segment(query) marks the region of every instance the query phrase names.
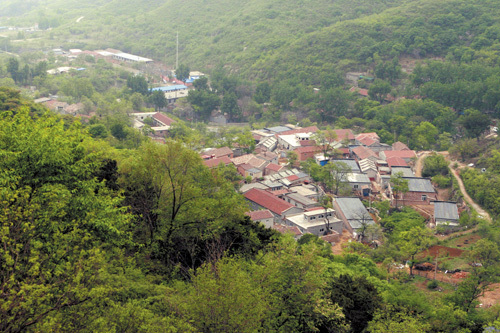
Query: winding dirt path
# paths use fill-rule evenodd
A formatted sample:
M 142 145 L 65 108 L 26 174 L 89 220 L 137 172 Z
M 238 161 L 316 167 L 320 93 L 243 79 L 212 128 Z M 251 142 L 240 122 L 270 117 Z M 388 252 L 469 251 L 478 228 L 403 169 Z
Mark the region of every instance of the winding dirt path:
M 466 191 L 465 187 L 462 180 L 459 175 L 459 170 L 461 169 L 468 168 L 468 166 L 464 164 L 457 161 L 451 159 L 448 152 L 439 152 L 439 154 L 443 155 L 448 162 L 448 166 L 451 173 L 457 181 L 458 184 L 465 201 L 473 207 L 480 216 L 490 222 L 492 221 L 491 216 L 483 208 L 473 201 Z M 429 151 L 423 151 L 418 153 L 418 158 L 415 165 L 415 173 L 416 177 L 421 177 L 422 173 L 423 163 L 424 158 L 433 153 Z M 457 164 L 458 168 L 455 169 L 451 166 Z

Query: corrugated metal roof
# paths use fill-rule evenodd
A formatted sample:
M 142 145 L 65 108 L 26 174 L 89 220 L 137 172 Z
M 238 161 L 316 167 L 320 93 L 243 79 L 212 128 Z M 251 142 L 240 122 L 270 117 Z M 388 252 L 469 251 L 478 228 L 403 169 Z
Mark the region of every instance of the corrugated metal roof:
M 414 177 L 416 178 L 406 178 L 404 179 L 408 179 L 408 188 L 410 192 L 422 192 L 435 193 L 435 189 L 432 185 L 430 180 L 425 178 L 418 178 Z
M 434 202 L 434 215 L 435 219 L 440 219 L 444 220 L 455 221 L 459 219 L 458 208 L 456 203 L 448 202 Z

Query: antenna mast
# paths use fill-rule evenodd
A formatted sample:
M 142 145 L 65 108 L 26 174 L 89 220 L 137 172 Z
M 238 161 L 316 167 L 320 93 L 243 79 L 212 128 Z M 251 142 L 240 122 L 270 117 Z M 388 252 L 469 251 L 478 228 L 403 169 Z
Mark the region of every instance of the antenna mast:
M 175 67 L 177 71 L 178 65 L 178 55 L 179 45 L 178 32 L 177 30 L 176 46 L 176 67 Z

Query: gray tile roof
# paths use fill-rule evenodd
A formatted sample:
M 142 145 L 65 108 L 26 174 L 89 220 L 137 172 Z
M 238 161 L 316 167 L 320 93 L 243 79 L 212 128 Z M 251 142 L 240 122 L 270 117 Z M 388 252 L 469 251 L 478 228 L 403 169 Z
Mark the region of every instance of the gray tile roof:
M 339 197 L 334 199 L 351 226 L 354 229 L 360 228 L 361 226 L 360 220 L 368 220 L 368 224 L 373 224 L 375 223 L 369 214 L 367 210 L 359 198 L 347 197 Z
M 434 215 L 435 219 L 446 220 L 451 221 L 455 221 L 459 219 L 458 208 L 456 203 L 450 202 L 434 202 Z
M 408 180 L 408 188 L 410 192 L 420 192 L 435 193 L 435 189 L 432 185 L 430 180 L 425 178 L 419 178 L 416 177 L 412 178 L 403 178 Z
M 344 163 L 351 168 L 351 172 L 359 173 L 361 172 L 359 167 L 357 163 L 354 159 L 333 159 L 328 163 L 338 164 L 342 162 L 343 163 Z
M 395 175 L 396 173 L 401 172 L 403 175 L 403 177 L 414 177 L 414 174 L 410 167 L 392 167 L 391 170 L 391 175 Z

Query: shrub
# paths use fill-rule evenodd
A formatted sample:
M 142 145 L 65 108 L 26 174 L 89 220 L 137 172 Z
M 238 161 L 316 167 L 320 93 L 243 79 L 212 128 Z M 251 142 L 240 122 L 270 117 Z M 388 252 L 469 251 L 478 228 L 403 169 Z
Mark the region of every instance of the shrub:
M 427 288 L 431 290 L 437 289 L 436 288 L 439 286 L 437 281 L 435 280 L 430 281 L 427 285 Z

